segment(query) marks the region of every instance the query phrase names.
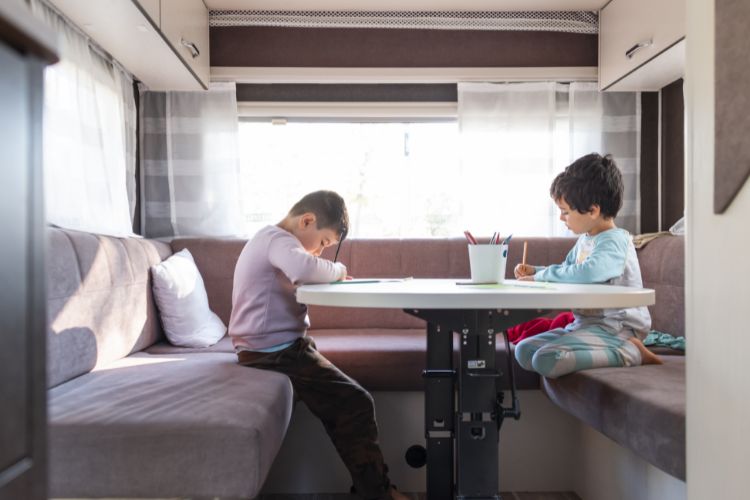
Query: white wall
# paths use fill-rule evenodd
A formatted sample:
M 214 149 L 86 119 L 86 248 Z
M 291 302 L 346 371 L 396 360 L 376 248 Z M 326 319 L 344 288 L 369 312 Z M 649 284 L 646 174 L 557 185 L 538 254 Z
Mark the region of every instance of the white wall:
M 750 474 L 750 329 L 747 324 L 750 305 L 750 187 L 747 183 L 724 215 L 713 215 L 714 119 L 714 0 L 687 0 L 687 61 L 686 76 L 687 144 L 686 200 L 687 230 L 686 276 L 687 350 L 687 462 L 688 496 L 690 500 L 720 499 L 729 500 L 750 498 L 748 480 Z M 736 64 L 748 64 L 747 59 Z
M 686 483 L 670 475 L 647 462 L 630 450 L 621 446 L 586 424 L 581 423 L 580 446 L 581 461 L 577 468 L 577 483 L 575 491 L 583 500 L 685 500 L 687 493 Z

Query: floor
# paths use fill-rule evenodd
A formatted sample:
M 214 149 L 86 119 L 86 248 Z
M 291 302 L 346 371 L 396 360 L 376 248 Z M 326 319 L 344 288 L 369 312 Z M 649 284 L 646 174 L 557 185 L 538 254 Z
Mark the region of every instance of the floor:
M 501 492 L 501 496 L 502 500 L 581 500 L 579 496 L 572 492 Z M 287 495 L 281 494 L 268 494 L 259 496 L 256 500 L 353 500 L 357 497 L 345 494 L 311 494 L 307 495 L 301 494 L 291 494 Z M 416 500 L 426 500 L 425 493 L 406 493 Z
M 582 500 L 579 496 L 572 492 L 501 492 L 501 500 Z M 338 494 L 267 494 L 261 495 L 253 500 L 356 500 L 356 496 L 340 493 Z M 413 500 L 426 500 L 426 495 L 423 493 L 407 493 Z M 221 500 L 215 499 L 197 498 L 193 499 L 152 499 L 155 500 Z M 56 500 L 87 500 L 85 499 L 65 498 Z M 108 498 L 103 500 L 125 500 L 127 499 Z

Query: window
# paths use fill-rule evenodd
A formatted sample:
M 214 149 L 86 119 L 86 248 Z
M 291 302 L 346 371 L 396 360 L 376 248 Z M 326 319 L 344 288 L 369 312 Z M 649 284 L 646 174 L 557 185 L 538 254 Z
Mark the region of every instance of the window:
M 348 204 L 352 237 L 431 237 L 460 236 L 462 231 L 456 207 L 458 194 L 452 189 L 460 180 L 457 121 L 399 123 L 317 122 L 291 122 L 284 125 L 273 125 L 268 122 L 241 121 L 239 127 L 243 208 L 247 233 L 252 234 L 262 227 L 279 221 L 293 204 L 306 193 L 320 189 L 331 189 L 342 195 Z
M 530 82 L 509 84 L 459 83 L 457 107 L 451 115 L 458 119 L 424 117 L 410 120 L 381 114 L 365 123 L 344 117 L 299 119 L 282 125 L 273 125 L 270 120 L 241 120 L 240 127 L 241 189 L 246 233 L 252 234 L 264 225 L 276 223 L 301 196 L 317 189 L 331 189 L 340 193 L 348 203 L 352 237 L 460 237 L 466 228 L 479 237 L 488 237 L 495 232 L 528 236 L 572 236 L 559 219 L 559 211 L 549 196 L 549 187 L 554 177 L 576 158 L 594 151 L 613 154 L 623 174 L 626 196 L 616 224 L 632 232 L 638 232 L 639 99 L 636 93 L 599 93 L 595 83 Z

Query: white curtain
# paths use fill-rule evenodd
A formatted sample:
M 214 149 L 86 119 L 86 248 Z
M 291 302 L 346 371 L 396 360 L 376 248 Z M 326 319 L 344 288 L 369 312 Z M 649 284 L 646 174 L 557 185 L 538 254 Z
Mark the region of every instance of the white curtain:
M 144 236 L 152 237 L 198 235 L 219 236 L 240 234 L 242 217 L 239 194 L 238 120 L 235 84 L 213 84 L 208 91 L 184 92 L 141 92 L 140 109 L 141 122 L 142 208 Z
M 625 188 L 625 205 L 617 219 L 618 225 L 632 232 L 638 232 L 638 185 L 640 101 L 637 93 L 599 93 L 595 83 L 575 83 L 535 82 L 531 83 L 460 83 L 458 87 L 458 106 L 461 158 L 460 167 L 461 217 L 467 229 L 478 235 L 490 235 L 494 232 L 544 236 L 569 234 L 558 218 L 558 209 L 550 199 L 549 188 L 554 177 L 576 158 L 591 152 L 612 153 L 624 174 Z
M 132 219 L 135 201 L 135 129 L 136 119 L 132 77 L 96 50 L 85 36 L 69 24 L 44 2 L 33 0 L 31 4 L 32 10 L 58 33 L 62 57 L 60 62 L 45 71 L 44 137 L 43 156 L 46 212 L 48 222 L 59 226 L 91 232 L 118 235 L 132 235 Z

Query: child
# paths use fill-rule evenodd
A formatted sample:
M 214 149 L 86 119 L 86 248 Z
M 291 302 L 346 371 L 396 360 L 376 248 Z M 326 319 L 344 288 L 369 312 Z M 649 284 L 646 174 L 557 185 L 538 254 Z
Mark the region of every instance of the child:
M 241 365 L 280 372 L 289 376 L 296 394 L 322 422 L 351 475 L 356 493 L 364 499 L 392 498 L 398 500 L 408 498 L 391 487 L 378 441 L 378 433 L 372 396 L 355 381 L 339 370 L 318 352 L 312 339 L 305 334 L 310 325 L 306 306 L 295 301 L 296 286 L 306 283 L 323 283 L 346 279 L 347 271 L 345 265 L 318 258 L 325 248 L 334 245 L 346 236 L 348 228 L 348 215 L 344 200 L 333 191 L 317 191 L 304 196 L 277 225 L 264 227 L 246 244 L 239 257 L 235 270 L 229 331 Z
M 513 272 L 518 280 L 572 283 L 602 283 L 625 286 L 642 287 L 642 279 L 635 249 L 628 232 L 615 226 L 614 219 L 622 206 L 623 186 L 621 174 L 610 155 L 603 156 L 593 153 L 577 159 L 555 178 L 550 189 L 551 196 L 561 211 L 560 218 L 572 232 L 581 235 L 563 263 L 546 267 L 518 264 Z M 661 360 L 643 345 L 642 340 L 650 329 L 651 319 L 647 307 L 622 309 L 583 309 L 574 311 L 574 321 L 564 328 L 555 329 L 524 340 L 515 347 L 516 359 L 523 368 L 536 371 L 545 377 L 554 378 L 576 371 L 599 367 L 632 366 L 643 364 L 660 364 Z

